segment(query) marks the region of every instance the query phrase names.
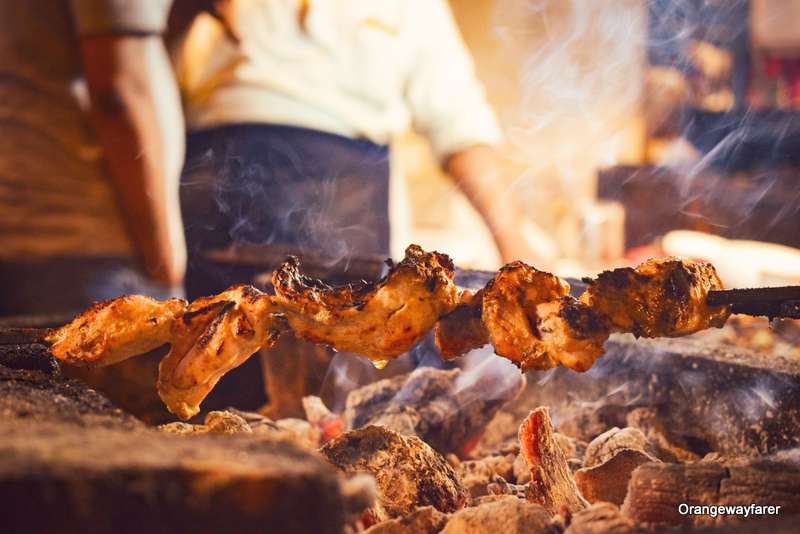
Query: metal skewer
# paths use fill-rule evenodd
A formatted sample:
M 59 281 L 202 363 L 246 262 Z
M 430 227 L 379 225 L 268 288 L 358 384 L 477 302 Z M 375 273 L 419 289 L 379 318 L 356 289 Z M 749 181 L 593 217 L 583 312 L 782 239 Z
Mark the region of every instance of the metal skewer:
M 765 316 L 771 319 L 776 318 L 800 319 L 800 286 L 786 286 L 782 287 L 748 288 L 744 289 L 711 290 L 707 298 L 707 303 L 712 306 L 730 305 L 732 313 L 756 316 Z M 45 338 L 50 329 L 45 328 L 0 328 L 0 345 L 32 344 L 34 343 L 47 344 Z M 493 272 L 467 270 L 458 269 L 456 275 L 458 280 L 467 287 L 480 287 L 493 276 Z M 585 284 L 577 280 L 569 279 L 575 297 L 585 289 Z
M 710 291 L 706 302 L 712 306 L 729 305 L 733 314 L 744 314 L 754 316 L 765 316 L 769 318 L 785 318 L 800 319 L 800 286 L 786 286 L 782 287 L 774 287 L 718 290 Z

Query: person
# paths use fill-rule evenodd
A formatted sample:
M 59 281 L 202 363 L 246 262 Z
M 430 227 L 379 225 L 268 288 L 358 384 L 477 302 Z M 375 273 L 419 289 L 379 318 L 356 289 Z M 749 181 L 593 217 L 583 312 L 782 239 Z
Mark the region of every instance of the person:
M 353 256 L 390 254 L 389 196 L 390 140 L 412 126 L 427 138 L 442 165 L 486 220 L 505 259 L 528 259 L 535 253 L 520 234 L 522 215 L 502 192 L 506 188 L 496 148 L 503 136 L 476 75 L 472 61 L 445 0 L 230 0 L 217 3 L 217 17 L 202 16 L 195 20 L 178 50 L 176 64 L 188 127 L 187 157 L 180 189 L 189 258 L 186 286 L 189 297 L 217 292 L 234 283 L 247 282 L 247 270 L 215 261 L 211 252 L 243 245 L 283 245 L 340 263 L 342 269 Z M 284 336 L 275 349 L 261 354 L 262 371 L 270 402 L 265 411 L 275 417 L 302 415 L 301 396 L 320 393 L 333 354 Z M 220 385 L 241 389 L 257 372 L 249 362 Z
M 0 213 L 0 315 L 72 313 L 96 301 L 129 293 L 146 293 L 160 298 L 180 292 L 186 257 L 178 194 L 178 179 L 184 156 L 185 133 L 177 85 L 162 38 L 171 2 L 167 0 L 133 2 L 122 0 L 0 0 Z
M 190 296 L 223 289 L 241 275 L 206 260 L 210 251 L 243 244 L 286 244 L 334 259 L 389 254 L 389 141 L 411 126 L 426 136 L 446 171 L 464 192 L 487 223 L 504 259 L 532 259 L 535 253 L 521 234 L 522 213 L 502 192 L 505 186 L 496 148 L 503 136 L 475 73 L 474 66 L 445 0 L 386 0 L 363 2 L 352 0 L 230 0 L 219 4 L 219 17 L 199 17 L 191 27 L 178 55 L 177 67 L 189 132 L 181 195 L 190 261 L 186 287 Z

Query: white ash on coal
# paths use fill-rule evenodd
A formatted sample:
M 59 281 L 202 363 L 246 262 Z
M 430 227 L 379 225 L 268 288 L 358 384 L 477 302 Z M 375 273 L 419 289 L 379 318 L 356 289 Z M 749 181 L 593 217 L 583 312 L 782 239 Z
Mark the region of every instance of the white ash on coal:
M 457 474 L 442 456 L 417 437 L 407 437 L 380 426 L 369 426 L 346 433 L 325 445 L 320 451 L 332 464 L 346 473 L 369 473 L 375 477 L 378 494 L 377 503 L 367 513 L 372 523 L 412 513 L 418 507 L 429 505 L 442 512 L 452 512 L 464 507 L 467 502 L 467 496 Z
M 619 508 L 614 504 L 606 502 L 602 502 L 593 505 L 587 509 L 577 512 L 572 518 L 571 522 L 564 532 L 564 534 L 625 534 L 640 530 L 632 520 L 622 515 Z
M 431 506 L 424 506 L 417 509 L 412 513 L 400 518 L 392 519 L 374 525 L 366 530 L 364 534 L 437 534 L 443 529 L 447 522 L 449 517 L 448 515 L 437 510 Z
M 480 506 L 467 508 L 453 514 L 441 534 L 459 534 L 463 533 L 480 534 L 493 534 L 504 533 L 508 534 L 541 533 L 547 532 L 551 522 L 551 516 L 542 506 L 519 499 L 515 497 L 506 496 L 491 500 Z
M 622 507 L 623 514 L 637 522 L 662 527 L 668 526 L 697 527 L 741 522 L 748 518 L 736 513 L 736 507 L 754 505 L 762 507 L 772 506 L 780 508 L 780 516 L 790 516 L 800 513 L 800 452 L 793 450 L 766 457 L 751 459 L 744 458 L 706 461 L 689 464 L 647 463 L 633 471 L 627 496 Z M 721 513 L 682 513 L 681 504 L 689 504 L 703 507 L 734 506 L 732 513 L 725 510 Z M 748 519 L 757 520 L 760 515 L 751 515 Z
M 582 468 L 577 470 L 574 474 L 575 481 L 582 495 L 591 503 L 606 502 L 621 505 L 625 499 L 631 474 L 638 466 L 646 463 L 659 461 L 653 454 L 653 449 L 642 432 L 634 428 L 621 429 L 614 427 L 596 438 L 587 446 Z

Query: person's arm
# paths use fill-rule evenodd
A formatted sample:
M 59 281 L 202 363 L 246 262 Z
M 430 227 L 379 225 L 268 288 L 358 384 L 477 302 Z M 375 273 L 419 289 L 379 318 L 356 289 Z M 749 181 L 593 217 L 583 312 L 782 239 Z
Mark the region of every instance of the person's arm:
M 502 259 L 507 262 L 517 260 L 548 263 L 554 259 L 557 253 L 552 238 L 542 231 L 522 210 L 506 179 L 506 172 L 500 162 L 496 149 L 487 145 L 475 145 L 458 151 L 446 159 L 445 170 L 476 209 L 487 225 L 494 238 Z
M 91 112 L 104 152 L 109 177 L 115 189 L 125 223 L 148 274 L 155 279 L 171 285 L 181 282 L 185 269 L 186 256 L 178 194 L 178 181 L 184 155 L 184 129 L 179 94 L 163 43 L 160 35 L 144 32 L 102 32 L 80 36 L 80 52 L 91 101 Z
M 110 178 L 116 190 L 123 217 L 148 274 L 158 280 L 172 285 L 181 282 L 185 270 L 186 256 L 178 193 L 178 182 L 184 155 L 184 128 L 178 91 L 161 37 L 156 35 L 101 35 L 81 38 L 80 46 L 83 68 L 91 99 L 91 111 L 104 151 Z
M 555 253 L 552 241 L 523 213 L 511 188 L 511 183 L 494 147 L 502 142 L 503 137 L 494 114 L 486 99 L 483 89 L 477 78 L 472 61 L 445 0 L 416 0 L 413 6 L 419 12 L 413 18 L 414 32 L 418 45 L 416 55 L 408 74 L 407 100 L 413 116 L 415 128 L 427 137 L 445 170 L 476 209 L 488 226 L 504 261 L 519 260 L 534 261 L 551 260 Z

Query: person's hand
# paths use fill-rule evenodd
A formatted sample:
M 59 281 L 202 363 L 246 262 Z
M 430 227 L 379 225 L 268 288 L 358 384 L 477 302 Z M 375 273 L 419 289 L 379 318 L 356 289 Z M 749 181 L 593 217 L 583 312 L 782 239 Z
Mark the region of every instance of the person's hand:
M 553 239 L 532 221 L 520 207 L 508 179 L 509 172 L 501 162 L 497 152 L 492 146 L 478 145 L 453 154 L 447 161 L 446 170 L 480 214 L 491 231 L 503 261 L 507 262 L 519 260 L 540 265 L 549 265 L 557 257 L 558 249 Z
M 503 227 L 495 230 L 495 240 L 503 262 L 506 263 L 518 260 L 543 268 L 553 263 L 558 255 L 558 248 L 554 239 L 537 225 L 524 216 L 520 216 L 515 220 L 507 220 Z

